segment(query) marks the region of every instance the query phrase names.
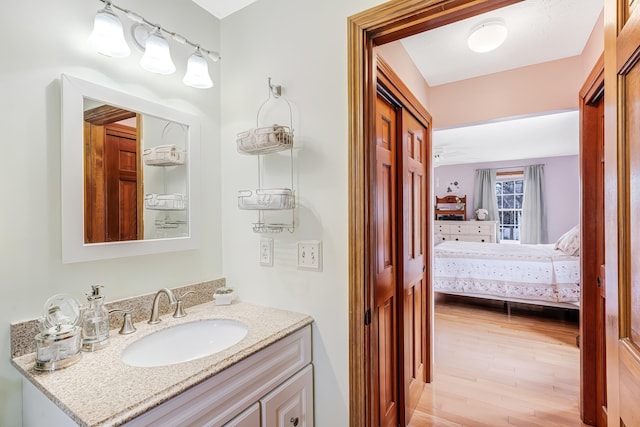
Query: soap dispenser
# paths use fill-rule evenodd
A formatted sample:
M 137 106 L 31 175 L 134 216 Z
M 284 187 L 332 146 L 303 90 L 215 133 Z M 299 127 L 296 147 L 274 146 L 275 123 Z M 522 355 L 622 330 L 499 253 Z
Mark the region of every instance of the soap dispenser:
M 109 332 L 109 315 L 104 303 L 104 297 L 101 293 L 102 284 L 92 285 L 92 291 L 87 293 L 88 304 L 83 313 L 82 332 L 82 349 L 85 351 L 96 351 L 108 344 Z

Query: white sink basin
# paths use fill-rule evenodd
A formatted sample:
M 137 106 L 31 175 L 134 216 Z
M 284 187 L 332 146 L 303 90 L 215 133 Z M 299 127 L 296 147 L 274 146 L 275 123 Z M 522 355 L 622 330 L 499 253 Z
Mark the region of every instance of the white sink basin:
M 127 346 L 121 354 L 122 361 L 127 365 L 139 367 L 149 367 L 170 365 L 185 362 L 207 356 L 226 349 L 237 343 L 247 335 L 247 326 L 240 322 L 226 319 L 212 319 L 187 323 L 155 332 L 140 339 Z

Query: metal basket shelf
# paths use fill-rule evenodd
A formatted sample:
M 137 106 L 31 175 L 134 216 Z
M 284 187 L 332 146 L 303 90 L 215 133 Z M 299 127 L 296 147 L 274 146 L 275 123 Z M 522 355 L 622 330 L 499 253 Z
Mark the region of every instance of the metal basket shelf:
M 145 208 L 152 210 L 186 210 L 186 197 L 181 194 L 159 194 L 151 193 L 145 195 Z
M 293 209 L 295 206 L 295 198 L 291 189 L 285 188 L 279 188 L 275 189 L 258 189 L 254 191 L 248 190 L 241 190 L 238 194 L 238 208 L 245 210 L 282 210 Z
M 253 155 L 274 153 L 292 148 L 293 144 L 293 132 L 289 126 L 281 126 L 277 124 L 269 127 L 262 127 L 239 133 L 237 136 L 237 152 L 244 154 L 249 154 Z

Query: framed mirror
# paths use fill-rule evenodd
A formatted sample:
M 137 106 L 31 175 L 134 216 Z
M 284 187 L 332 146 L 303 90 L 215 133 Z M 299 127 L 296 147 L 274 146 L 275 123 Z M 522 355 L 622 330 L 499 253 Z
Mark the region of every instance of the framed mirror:
M 66 263 L 193 249 L 198 246 L 199 214 L 199 166 L 200 128 L 197 116 L 67 75 L 62 75 L 62 261 Z

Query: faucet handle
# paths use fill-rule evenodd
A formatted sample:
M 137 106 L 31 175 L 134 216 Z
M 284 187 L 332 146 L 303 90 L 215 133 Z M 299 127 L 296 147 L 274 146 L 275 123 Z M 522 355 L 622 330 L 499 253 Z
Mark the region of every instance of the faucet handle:
M 119 309 L 113 309 L 109 310 L 109 314 L 113 313 L 117 313 L 119 312 L 124 313 L 123 320 L 123 324 L 119 332 L 119 334 L 125 335 L 130 334 L 136 332 L 136 329 L 132 321 L 132 315 L 131 317 L 132 312 L 131 310 Z
M 183 298 L 188 295 L 191 294 L 195 293 L 195 291 L 190 291 L 177 298 L 177 300 L 176 309 L 173 315 L 174 318 L 179 318 L 184 317 L 188 314 L 184 311 L 183 302 Z

